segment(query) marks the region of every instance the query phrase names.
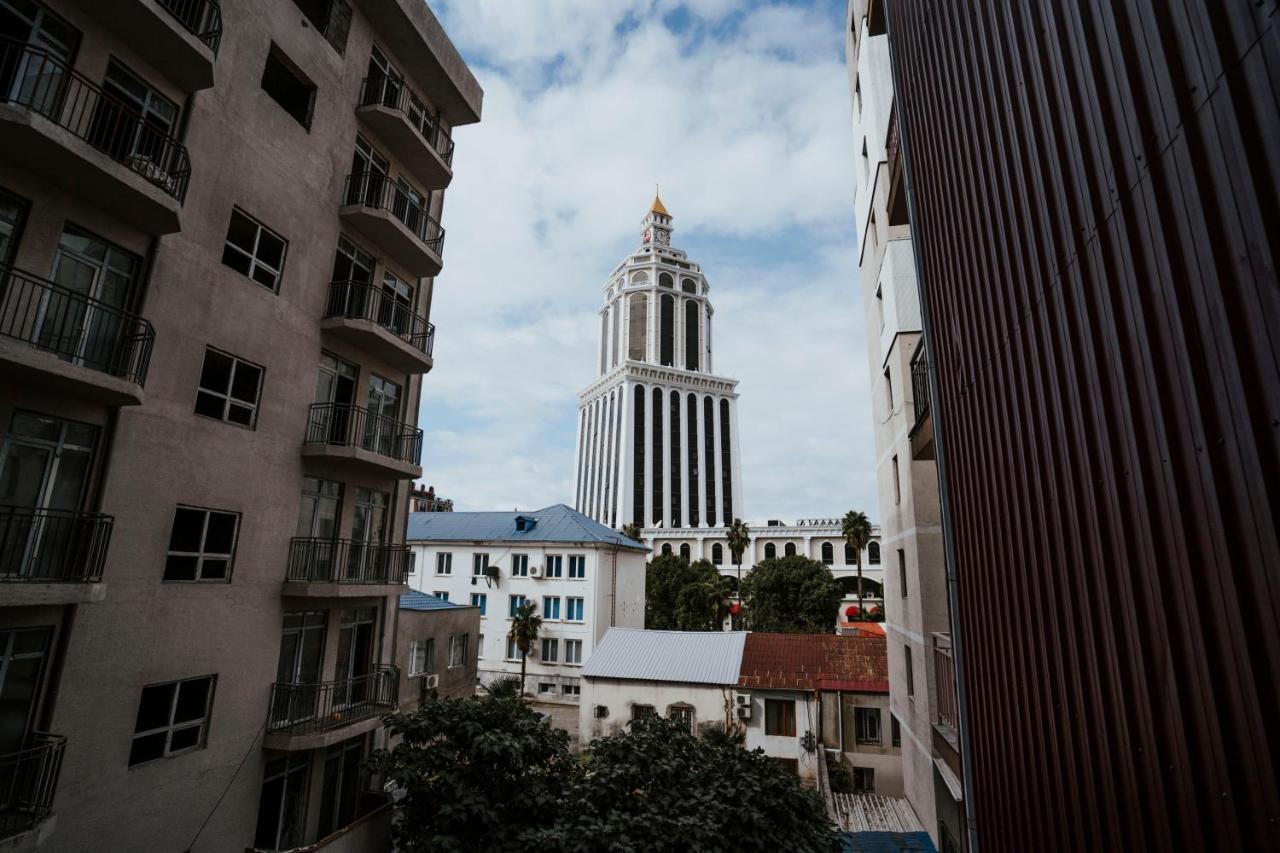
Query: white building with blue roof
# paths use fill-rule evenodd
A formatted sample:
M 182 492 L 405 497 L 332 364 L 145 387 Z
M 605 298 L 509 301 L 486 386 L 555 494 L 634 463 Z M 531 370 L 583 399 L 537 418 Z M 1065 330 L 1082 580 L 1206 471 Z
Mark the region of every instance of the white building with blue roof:
M 481 616 L 478 670 L 481 683 L 520 673 L 520 655 L 509 638 L 511 619 L 521 602 L 534 601 L 544 622 L 539 642 L 528 660 L 526 689 L 547 701 L 578 702 L 582 668 L 609 627 L 644 628 L 646 547 L 561 503 L 534 511 L 494 512 L 410 513 L 406 540 L 411 552 L 410 588 L 450 601 L 479 608 Z

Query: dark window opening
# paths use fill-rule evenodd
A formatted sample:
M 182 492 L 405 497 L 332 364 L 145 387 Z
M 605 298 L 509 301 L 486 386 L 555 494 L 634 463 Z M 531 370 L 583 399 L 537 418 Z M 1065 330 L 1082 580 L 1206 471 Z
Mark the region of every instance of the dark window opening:
M 695 300 L 685 300 L 685 368 L 694 371 L 700 370 L 700 361 L 699 320 L 701 315 L 698 304 Z
M 663 521 L 664 493 L 664 463 L 663 393 L 660 389 L 654 388 L 652 396 L 652 464 L 653 524 L 658 525 Z
M 175 513 L 163 576 L 165 581 L 228 581 L 230 577 L 239 520 L 239 513 L 179 506 Z
M 715 527 L 717 522 L 715 435 L 714 405 L 711 396 L 704 398 L 703 422 L 705 461 L 707 466 L 706 487 L 706 512 L 708 525 Z
M 687 398 L 686 414 L 687 424 L 688 465 L 687 502 L 689 514 L 689 525 L 696 527 L 700 524 L 699 491 L 699 452 L 697 430 L 697 400 L 695 395 L 691 393 Z
M 674 324 L 675 302 L 674 297 L 665 294 L 660 301 L 660 364 L 670 366 L 674 364 Z
M 301 125 L 309 130 L 317 87 L 297 69 L 276 46 L 272 45 L 267 58 L 261 82 L 261 88 Z
M 645 508 L 645 394 L 643 386 L 636 385 L 634 389 L 633 458 L 633 523 L 640 528 L 646 526 L 644 514 Z
M 723 484 L 722 494 L 723 506 L 723 519 L 729 524 L 733 518 L 731 451 L 731 420 L 728 400 L 722 399 L 720 403 L 720 425 L 722 460 L 721 464 Z
M 671 527 L 682 527 L 681 497 L 682 493 L 681 482 L 681 474 L 682 466 L 681 451 L 680 406 L 681 396 L 678 391 L 670 391 L 670 418 L 671 448 L 670 452 L 671 490 L 670 498 L 671 508 Z

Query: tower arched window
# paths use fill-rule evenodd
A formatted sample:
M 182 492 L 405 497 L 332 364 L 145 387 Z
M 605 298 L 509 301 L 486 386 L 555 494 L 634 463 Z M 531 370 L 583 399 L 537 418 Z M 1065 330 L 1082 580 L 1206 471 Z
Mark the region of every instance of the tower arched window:
M 868 563 L 871 565 L 878 565 L 881 561 L 880 546 L 878 542 L 872 541 L 868 546 L 867 552 L 868 554 Z
M 660 299 L 660 320 L 659 327 L 660 349 L 660 364 L 670 366 L 674 364 L 674 332 L 675 298 L 670 295 L 662 295 Z
M 620 320 L 623 304 L 620 300 L 614 302 L 611 309 L 612 319 L 612 328 L 611 367 L 616 367 L 619 361 L 621 349 L 620 340 Z
M 852 546 L 846 543 L 844 546 L 844 561 L 846 565 L 852 565 L 857 563 L 855 552 Z
M 607 366 L 608 330 L 608 311 L 607 309 L 601 313 L 600 370 L 602 374 L 606 372 Z
M 663 556 L 672 556 L 673 553 L 671 544 L 667 543 L 662 546 L 661 552 Z
M 714 406 L 712 397 L 706 395 L 703 399 L 703 423 L 706 477 L 706 506 L 707 524 L 713 527 L 717 525 L 716 474 L 715 429 Z
M 664 395 L 662 389 L 654 388 L 652 392 L 651 420 L 652 426 L 652 515 L 652 522 L 655 526 L 660 524 L 664 517 L 664 430 L 663 420 L 664 410 Z
M 682 488 L 681 480 L 682 472 L 682 456 L 681 447 L 682 433 L 680 421 L 681 407 L 681 395 L 679 391 L 671 390 L 669 397 L 670 427 L 670 527 L 683 527 L 681 506 Z
M 685 369 L 696 371 L 700 370 L 700 344 L 699 325 L 700 313 L 698 301 L 691 299 L 687 299 L 684 306 L 685 342 Z
M 795 543 L 789 542 L 784 546 L 784 552 L 785 556 L 789 557 L 796 556 L 797 551 Z
M 686 293 L 696 294 L 698 290 L 696 282 L 692 278 L 686 277 L 681 279 L 681 290 Z
M 645 475 L 646 469 L 645 446 L 645 437 L 646 415 L 645 411 L 646 391 L 642 385 L 635 385 L 633 393 L 634 398 L 633 421 L 633 506 L 632 523 L 641 528 L 646 527 L 645 510 Z
M 649 280 L 648 274 L 643 271 L 638 271 L 633 273 L 630 279 L 631 285 L 636 286 L 647 284 Z
M 821 548 L 821 556 L 822 562 L 826 565 L 834 565 L 834 548 L 832 542 L 823 542 Z
M 723 517 L 728 523 L 734 518 L 733 511 L 731 449 L 731 423 L 729 401 L 725 399 L 720 399 L 721 464 Z
M 686 414 L 686 422 L 688 457 L 687 490 L 687 503 L 690 526 L 697 527 L 700 522 L 699 491 L 699 467 L 698 463 L 699 453 L 697 423 L 698 408 L 696 395 L 690 392 L 687 397 Z
M 648 302 L 647 295 L 643 293 L 633 293 L 629 298 L 628 343 L 628 359 L 639 361 L 644 361 L 646 357 L 647 335 L 647 314 Z
M 712 563 L 715 565 L 723 565 L 723 546 L 719 543 L 714 543 L 712 547 Z
M 772 559 L 776 558 L 776 547 L 774 543 L 766 543 L 764 550 L 765 559 Z
M 674 289 L 674 280 L 671 274 L 664 272 L 659 275 L 658 280 L 659 286 L 670 289 Z
M 691 558 L 691 550 L 688 543 L 683 543 L 680 547 L 680 555 L 687 563 Z

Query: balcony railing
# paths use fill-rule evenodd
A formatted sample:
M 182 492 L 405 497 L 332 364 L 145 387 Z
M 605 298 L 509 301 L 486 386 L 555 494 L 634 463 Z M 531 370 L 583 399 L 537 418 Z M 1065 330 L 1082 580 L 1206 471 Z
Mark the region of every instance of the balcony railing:
M 66 743 L 66 737 L 44 733 L 33 733 L 31 747 L 8 755 L 0 755 L 0 840 L 28 829 L 51 812 Z
M 6 506 L 0 508 L 0 582 L 95 582 L 101 579 L 113 527 L 114 517 L 100 514 Z
M 41 48 L 8 39 L 0 39 L 0 101 L 28 109 L 45 117 L 138 174 L 180 202 L 184 200 L 190 175 L 190 164 L 187 149 L 163 129 L 152 124 L 131 106 L 110 94 Z
M 321 733 L 395 711 L 398 703 L 399 671 L 395 666 L 380 666 L 367 674 L 347 679 L 321 683 L 276 683 L 272 684 L 268 726 L 268 732 L 295 735 Z
M 945 633 L 933 633 L 933 658 L 935 670 L 935 683 L 937 698 L 937 722 L 958 731 L 958 705 L 956 687 L 954 662 L 950 635 Z
M 420 465 L 423 432 L 402 422 L 353 405 L 333 403 L 318 403 L 311 406 L 305 443 L 360 448 L 402 462 Z
M 911 433 L 913 434 L 930 414 L 929 362 L 924 339 L 921 338 L 912 356 L 910 365 L 913 400 L 914 419 Z
M 0 336 L 19 340 L 77 364 L 142 385 L 145 381 L 154 340 L 154 330 L 148 321 L 59 284 L 6 265 L 0 265 Z
M 336 281 L 331 283 L 325 317 L 368 320 L 386 329 L 427 355 L 432 355 L 435 329 L 433 325 L 415 313 L 406 305 L 384 289 L 369 283 L 350 281 Z
M 437 255 L 441 255 L 445 231 L 440 225 L 405 188 L 384 174 L 374 172 L 348 175 L 343 196 L 345 205 L 358 205 L 388 211 L 432 251 Z
M 409 570 L 410 554 L 408 546 L 400 544 L 384 544 L 353 540 L 331 539 L 312 537 L 296 537 L 291 540 L 287 580 L 293 582 L 356 584 L 405 584 Z
M 158 0 L 159 5 L 169 13 L 185 29 L 208 46 L 216 54 L 218 50 L 222 33 L 222 21 L 220 5 L 216 0 Z
M 440 156 L 447 165 L 451 165 L 454 143 L 449 133 L 438 119 L 415 94 L 403 80 L 383 75 L 376 75 L 364 79 L 361 90 L 359 106 L 381 105 L 401 112 Z

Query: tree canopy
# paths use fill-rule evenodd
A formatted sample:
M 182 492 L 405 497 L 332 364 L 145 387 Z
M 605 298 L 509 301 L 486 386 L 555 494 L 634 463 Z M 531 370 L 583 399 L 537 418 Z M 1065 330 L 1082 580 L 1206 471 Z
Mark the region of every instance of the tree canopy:
M 433 703 L 416 712 L 391 716 L 387 725 L 403 739 L 392 750 L 375 753 L 372 762 L 400 791 L 393 834 L 398 849 L 406 852 L 540 849 L 568 853 L 676 853 L 680 851 L 835 851 L 834 829 L 827 820 L 820 797 L 759 750 L 747 752 L 730 736 L 697 738 L 676 722 L 657 718 L 634 722 L 627 731 L 593 742 L 582 758 L 569 754 L 567 734 L 551 728 L 520 699 L 474 698 Z
M 764 560 L 755 566 L 742 581 L 742 595 L 749 625 L 753 630 L 789 633 L 820 633 L 832 631 L 842 597 L 840 588 L 829 569 L 820 562 L 801 556 L 786 556 Z
M 664 630 L 719 630 L 726 611 L 725 602 L 729 593 L 729 582 L 708 560 L 700 560 L 690 563 L 681 557 L 673 555 L 660 555 L 648 563 L 646 574 L 646 628 Z

